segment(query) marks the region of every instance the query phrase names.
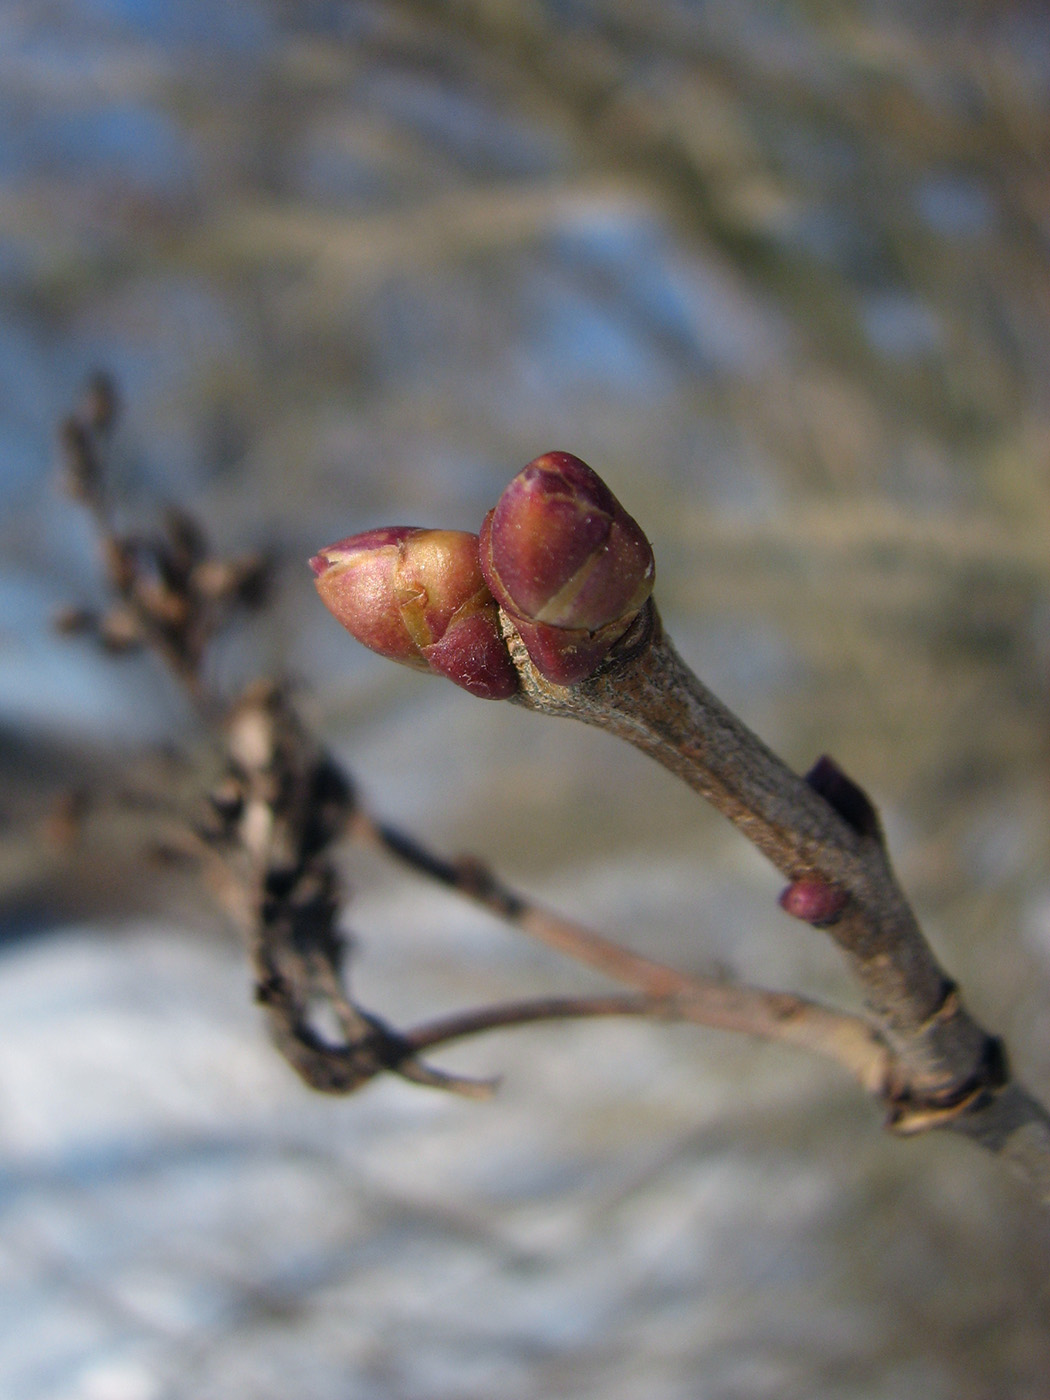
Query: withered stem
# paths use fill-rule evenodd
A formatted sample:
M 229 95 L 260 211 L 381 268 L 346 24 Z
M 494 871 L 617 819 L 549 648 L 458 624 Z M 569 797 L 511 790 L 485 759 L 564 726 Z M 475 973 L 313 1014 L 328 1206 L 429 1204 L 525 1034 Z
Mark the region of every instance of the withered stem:
M 353 840 L 376 846 L 422 874 L 449 887 L 545 945 L 617 981 L 638 988 L 647 999 L 631 1003 L 639 1009 L 633 1014 L 659 1014 L 720 1030 L 733 1031 L 810 1050 L 840 1065 L 869 1093 L 882 1096 L 892 1077 L 889 1050 L 874 1027 L 864 1018 L 833 1010 L 809 999 L 739 983 L 684 972 L 635 953 L 602 934 L 538 906 L 496 878 L 486 867 L 473 860 L 447 861 L 396 829 L 375 819 L 359 806 L 351 818 L 349 833 Z
M 550 997 L 485 1007 L 473 1008 L 436 1019 L 400 1034 L 407 1048 L 416 1053 L 481 1033 L 542 1022 L 603 1017 L 638 1016 L 645 1017 L 664 1014 L 667 1004 L 659 998 L 620 995 L 603 997 Z

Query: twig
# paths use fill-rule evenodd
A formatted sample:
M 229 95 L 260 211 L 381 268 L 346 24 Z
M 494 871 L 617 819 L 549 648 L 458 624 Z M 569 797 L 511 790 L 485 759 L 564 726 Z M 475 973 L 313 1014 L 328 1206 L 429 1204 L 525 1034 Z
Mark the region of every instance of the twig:
M 677 1019 L 675 1003 L 662 998 L 619 995 L 603 997 L 550 997 L 471 1009 L 439 1018 L 403 1033 L 402 1043 L 415 1053 L 493 1030 L 513 1028 L 530 1024 L 560 1020 L 631 1016 L 645 1017 L 662 1016 Z
M 265 600 L 270 566 L 260 553 L 252 552 L 230 559 L 211 554 L 205 532 L 194 516 L 173 507 L 164 512 L 161 528 L 149 534 L 123 534 L 116 526 L 105 468 L 110 436 L 118 415 L 117 393 L 107 376 L 95 374 L 89 382 L 78 406 L 61 425 L 59 439 L 65 492 L 89 512 L 97 529 L 104 575 L 112 595 L 111 603 L 99 617 L 92 610 L 78 607 L 64 609 L 56 621 L 66 634 L 93 633 L 111 655 L 149 648 L 158 655 L 205 719 L 215 719 L 223 708 L 204 684 L 203 663 L 207 648 L 238 608 L 259 608 Z
M 834 1010 L 808 999 L 735 982 L 690 974 L 639 955 L 591 929 L 541 908 L 497 879 L 484 865 L 474 859 L 444 860 L 389 824 L 379 822 L 358 804 L 350 820 L 349 835 L 358 842 L 375 846 L 412 868 L 483 907 L 536 940 L 613 979 L 635 987 L 645 994 L 651 1012 L 720 1030 L 733 1031 L 806 1049 L 833 1061 L 852 1076 L 866 1092 L 882 1099 L 894 1078 L 891 1052 L 873 1025 L 863 1018 Z
M 603 667 L 580 684 L 561 687 L 538 674 L 512 621 L 503 613 L 502 624 L 522 686 L 514 701 L 540 713 L 577 718 L 626 740 L 659 761 L 720 810 L 798 888 L 811 887 L 829 892 L 831 917 L 819 920 L 846 956 L 891 1056 L 890 1125 L 906 1133 L 948 1126 L 1019 1165 L 1042 1197 L 1050 1201 L 1050 1114 L 1012 1081 L 1002 1043 L 978 1025 L 963 1005 L 955 985 L 938 964 L 893 873 L 875 810 L 866 795 L 829 760 L 822 760 L 805 780 L 794 773 L 693 675 L 664 634 L 656 608 L 650 603 Z

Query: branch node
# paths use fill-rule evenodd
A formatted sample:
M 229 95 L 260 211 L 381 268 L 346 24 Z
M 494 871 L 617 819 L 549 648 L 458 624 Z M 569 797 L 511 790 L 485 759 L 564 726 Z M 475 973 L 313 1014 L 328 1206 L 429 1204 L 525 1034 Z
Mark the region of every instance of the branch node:
M 956 1125 L 960 1119 L 986 1106 L 1010 1081 L 1010 1068 L 1005 1045 L 1000 1037 L 988 1035 L 985 1039 L 979 1064 L 975 1072 L 960 1084 L 942 1092 L 917 1097 L 905 1088 L 891 1094 L 886 1129 L 902 1136 L 908 1136 L 933 1129 Z M 958 998 L 953 986 L 942 1007 L 931 1019 L 936 1020 L 944 1016 L 944 1008 L 951 1003 L 958 1007 Z

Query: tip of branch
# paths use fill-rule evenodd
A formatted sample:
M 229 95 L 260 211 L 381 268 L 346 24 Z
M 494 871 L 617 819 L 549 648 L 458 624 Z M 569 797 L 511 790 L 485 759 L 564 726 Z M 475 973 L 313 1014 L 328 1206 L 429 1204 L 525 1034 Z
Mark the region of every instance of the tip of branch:
M 452 1074 L 435 1068 L 415 1059 L 407 1059 L 396 1066 L 396 1072 L 403 1078 L 422 1086 L 435 1088 L 477 1101 L 490 1100 L 503 1082 L 499 1077 L 480 1079 Z

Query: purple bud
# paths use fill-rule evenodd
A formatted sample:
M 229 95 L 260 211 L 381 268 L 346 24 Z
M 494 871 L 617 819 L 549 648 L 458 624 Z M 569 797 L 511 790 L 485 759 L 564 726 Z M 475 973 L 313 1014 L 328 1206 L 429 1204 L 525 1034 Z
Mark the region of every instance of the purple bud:
M 481 698 L 505 699 L 517 690 L 518 679 L 500 630 L 497 607 L 486 586 L 478 564 L 477 537 L 465 532 L 388 526 L 348 538 L 325 548 L 310 560 L 320 596 L 334 617 L 360 642 L 388 658 L 424 671 L 434 671 Z
M 860 786 L 850 779 L 830 756 L 822 755 L 805 776 L 806 782 L 828 802 L 851 827 L 861 836 L 878 838 L 880 831 L 879 819 L 871 800 Z
M 839 886 L 816 876 L 808 876 L 794 881 L 783 890 L 778 900 L 781 908 L 791 916 L 817 927 L 830 926 L 839 920 L 847 901 L 847 892 Z
M 594 471 L 578 458 L 566 452 L 550 452 L 534 460 L 512 480 L 483 524 L 480 537 L 480 566 L 493 595 L 514 622 L 538 671 L 555 683 L 574 684 L 590 675 L 631 625 L 651 594 L 654 575 L 653 554 L 647 538 Z

